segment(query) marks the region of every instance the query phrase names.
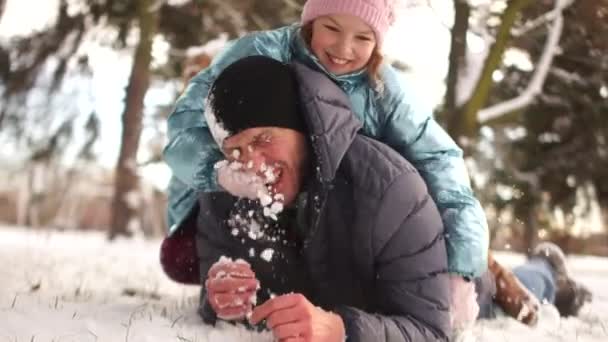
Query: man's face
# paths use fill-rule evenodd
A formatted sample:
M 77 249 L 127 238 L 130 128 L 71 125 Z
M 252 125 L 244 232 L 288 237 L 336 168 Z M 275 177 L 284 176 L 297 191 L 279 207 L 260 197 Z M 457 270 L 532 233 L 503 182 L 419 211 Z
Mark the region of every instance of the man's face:
M 223 151 L 228 160 L 241 162 L 245 170 L 255 173 L 266 181 L 271 193 L 283 195 L 285 205 L 292 204 L 301 188 L 308 161 L 308 151 L 306 137 L 301 133 L 291 129 L 272 127 L 258 127 L 248 129 L 226 139 L 223 144 Z

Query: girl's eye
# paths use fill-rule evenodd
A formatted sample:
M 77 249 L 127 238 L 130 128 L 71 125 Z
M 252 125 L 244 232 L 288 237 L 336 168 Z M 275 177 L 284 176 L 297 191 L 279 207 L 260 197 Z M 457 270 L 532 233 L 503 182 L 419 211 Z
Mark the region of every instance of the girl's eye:
M 356 36 L 357 39 L 361 41 L 369 42 L 373 40 L 370 37 L 366 36 Z
M 324 26 L 329 30 L 335 32 L 339 32 L 339 29 L 336 27 L 331 25 L 325 24 Z

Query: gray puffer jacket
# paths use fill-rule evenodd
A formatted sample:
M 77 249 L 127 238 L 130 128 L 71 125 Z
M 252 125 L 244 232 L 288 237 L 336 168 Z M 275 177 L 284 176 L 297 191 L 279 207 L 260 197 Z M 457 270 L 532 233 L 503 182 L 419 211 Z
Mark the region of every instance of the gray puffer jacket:
M 199 198 L 197 246 L 201 263 L 201 274 L 206 275 L 211 265 L 224 255 L 249 261 L 263 287 L 258 293 L 259 304 L 271 293 L 301 292 L 314 304 L 339 314 L 345 323 L 348 341 L 447 341 L 449 332 L 449 290 L 447 270 L 447 256 L 441 218 L 423 180 L 414 167 L 388 146 L 359 134 L 361 124 L 350 111 L 348 97 L 325 76 L 302 65 L 294 65 L 301 87 L 301 99 L 306 111 L 312 149 L 316 158 L 312 174 L 293 214 L 282 224 L 295 233 L 279 239 L 250 239 L 234 230 L 234 211 L 247 205 L 224 193 L 202 193 Z M 201 314 L 206 321 L 214 321 L 214 315 L 206 301 L 204 287 L 201 298 Z M 261 252 L 269 248 L 274 252 L 271 260 L 260 257 Z

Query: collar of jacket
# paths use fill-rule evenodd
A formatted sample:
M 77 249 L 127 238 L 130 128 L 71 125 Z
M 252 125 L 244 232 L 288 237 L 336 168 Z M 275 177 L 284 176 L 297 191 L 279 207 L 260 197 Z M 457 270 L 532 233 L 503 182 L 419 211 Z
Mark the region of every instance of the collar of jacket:
M 316 161 L 313 171 L 316 175 L 317 180 L 324 184 L 331 183 L 335 177 L 338 168 L 346 152 L 352 143 L 357 133 L 362 127 L 361 123 L 352 112 L 349 99 L 342 89 L 333 82 L 324 74 L 314 70 L 303 64 L 295 62 L 293 65 L 298 81 L 299 92 L 305 118 L 308 127 L 310 139 Z
M 350 93 L 363 83 L 369 82 L 366 68 L 351 73 L 340 75 L 336 75 L 327 70 L 320 62 L 318 58 L 311 52 L 301 35 L 301 27 L 297 24 L 294 28 L 294 31 L 292 43 L 292 49 L 295 56 L 295 60 L 315 70 L 322 72 L 336 83 L 339 84 L 342 89 Z

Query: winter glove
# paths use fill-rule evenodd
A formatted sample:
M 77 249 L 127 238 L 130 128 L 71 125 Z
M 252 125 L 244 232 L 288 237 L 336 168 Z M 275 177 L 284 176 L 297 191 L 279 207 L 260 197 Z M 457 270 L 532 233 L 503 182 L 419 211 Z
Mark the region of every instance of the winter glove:
M 234 196 L 242 198 L 255 199 L 259 198 L 260 193 L 266 194 L 267 190 L 261 177 L 257 176 L 254 172 L 245 170 L 234 166 L 234 163 L 221 162 L 216 165 L 217 171 L 217 180 L 219 185 L 229 193 Z
M 474 283 L 466 280 L 460 275 L 451 274 L 449 278 L 451 294 L 450 303 L 450 317 L 451 325 L 455 333 L 458 333 L 470 329 L 474 324 L 479 313 L 479 307 L 477 301 L 477 296 Z
M 252 307 L 256 304 L 256 292 L 259 286 L 259 282 L 251 268 L 250 264 L 241 259 L 234 261 L 228 258 L 222 257 L 210 269 L 208 273 L 208 277 L 205 283 L 207 294 L 207 299 L 210 305 L 216 313 L 218 318 L 226 320 L 240 320 L 245 318 L 252 311 Z

